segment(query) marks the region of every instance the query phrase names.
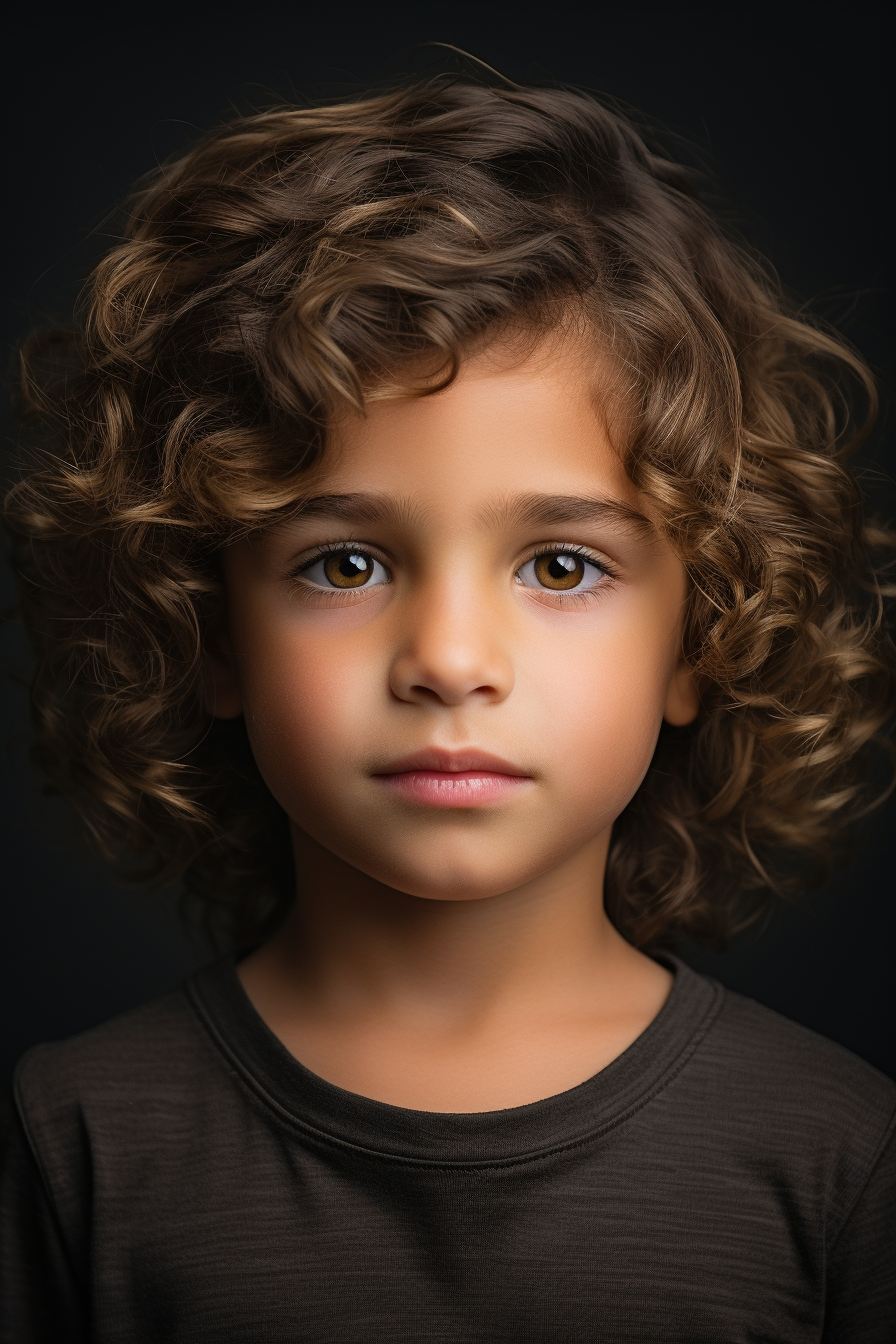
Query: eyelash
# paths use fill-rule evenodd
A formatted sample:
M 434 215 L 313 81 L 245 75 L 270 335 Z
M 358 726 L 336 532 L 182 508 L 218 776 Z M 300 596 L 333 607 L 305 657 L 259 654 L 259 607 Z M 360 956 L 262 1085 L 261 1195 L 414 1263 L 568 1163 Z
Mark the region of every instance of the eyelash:
M 609 579 L 617 577 L 614 569 L 607 560 L 598 557 L 596 553 L 588 548 L 579 544 L 559 543 L 544 543 L 538 545 L 530 550 L 522 564 L 524 564 L 541 555 L 568 554 L 579 556 L 606 574 Z
M 336 554 L 344 552 L 356 552 L 360 554 L 370 555 L 377 560 L 378 555 L 374 548 L 368 543 L 354 540 L 350 537 L 337 542 L 325 543 L 316 548 L 313 553 L 300 560 L 290 571 L 289 577 L 298 577 L 320 559 L 330 554 Z
M 302 560 L 290 570 L 287 576 L 291 581 L 302 584 L 302 575 L 327 555 L 356 551 L 360 554 L 368 555 L 389 572 L 389 568 L 385 561 L 380 559 L 369 543 L 345 539 L 338 542 L 326 543 L 317 548 L 312 555 Z M 569 554 L 579 556 L 600 571 L 607 581 L 615 581 L 618 576 L 614 568 L 604 559 L 598 559 L 594 552 L 581 545 L 564 543 L 546 543 L 533 548 L 513 573 L 515 578 L 526 564 L 543 555 Z M 559 605 L 579 604 L 595 598 L 604 584 L 600 583 L 593 589 L 576 592 L 528 589 L 529 592 L 538 593 L 538 601 L 546 595 Z M 306 593 L 323 594 L 343 600 L 352 600 L 355 594 L 360 593 L 365 589 L 325 589 L 306 582 Z
M 603 574 L 605 581 L 612 582 L 618 578 L 617 570 L 604 559 L 600 559 L 588 548 L 577 544 L 559 543 L 546 543 L 533 548 L 517 569 L 515 576 L 531 561 L 545 555 L 574 555 L 582 558 Z M 606 585 L 602 580 L 594 588 L 577 592 L 566 592 L 544 588 L 540 589 L 528 588 L 536 600 L 542 602 L 547 598 L 551 604 L 560 607 L 567 607 L 571 605 L 583 606 L 597 599 Z
M 389 572 L 389 567 L 369 544 L 349 539 L 326 543 L 316 548 L 314 552 L 294 565 L 287 574 L 287 578 L 296 585 L 303 587 L 305 598 L 326 596 L 328 600 L 352 601 L 357 594 L 364 592 L 365 588 L 350 589 L 324 588 L 303 579 L 303 575 L 321 560 L 332 554 L 353 553 L 368 556 Z
M 350 536 L 339 542 L 325 542 L 320 546 L 316 546 L 311 554 L 298 561 L 290 572 L 290 578 L 296 578 L 296 575 L 301 574 L 311 566 L 326 555 L 339 555 L 339 551 L 356 551 L 360 554 L 371 555 L 376 559 L 376 552 L 369 542 L 358 542 Z

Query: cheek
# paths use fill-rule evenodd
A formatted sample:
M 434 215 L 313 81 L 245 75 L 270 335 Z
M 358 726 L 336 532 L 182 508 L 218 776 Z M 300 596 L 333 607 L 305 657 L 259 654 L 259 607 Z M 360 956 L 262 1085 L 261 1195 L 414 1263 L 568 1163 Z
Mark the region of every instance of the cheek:
M 329 773 L 350 757 L 362 727 L 375 713 L 377 700 L 371 659 L 343 642 L 305 630 L 300 638 L 292 631 L 271 640 L 256 642 L 251 659 L 243 660 L 242 690 L 247 730 L 258 767 L 275 796 L 289 812 L 304 798 L 319 793 Z
M 652 638 L 644 638 L 645 621 L 625 619 L 622 612 L 619 620 L 606 620 L 593 632 L 584 631 L 574 636 L 558 633 L 538 650 L 531 669 L 529 717 L 544 759 L 553 761 L 570 786 L 581 794 L 613 800 L 621 811 L 634 794 L 651 762 L 661 724 L 671 664 L 670 642 L 654 623 Z

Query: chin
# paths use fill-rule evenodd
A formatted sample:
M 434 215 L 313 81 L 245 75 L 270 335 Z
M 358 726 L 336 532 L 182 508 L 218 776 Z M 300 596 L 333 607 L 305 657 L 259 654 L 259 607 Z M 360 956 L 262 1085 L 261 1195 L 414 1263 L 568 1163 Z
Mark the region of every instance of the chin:
M 384 885 L 422 899 L 436 901 L 473 901 L 486 900 L 516 889 L 531 880 L 537 874 L 527 871 L 483 871 L 480 866 L 445 863 L 434 869 L 431 865 L 410 872 L 407 866 L 392 868 L 385 866 L 361 865 L 366 872 Z

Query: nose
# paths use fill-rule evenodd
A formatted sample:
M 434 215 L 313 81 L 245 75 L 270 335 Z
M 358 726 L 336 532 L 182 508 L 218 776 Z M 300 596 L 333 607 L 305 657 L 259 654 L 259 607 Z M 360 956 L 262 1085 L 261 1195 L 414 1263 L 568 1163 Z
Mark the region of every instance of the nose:
M 451 591 L 421 592 L 411 607 L 405 611 L 399 647 L 390 670 L 390 688 L 397 698 L 408 703 L 459 706 L 469 702 L 498 703 L 510 695 L 514 682 L 514 674 L 509 652 L 500 639 L 500 620 L 485 598 L 456 585 Z

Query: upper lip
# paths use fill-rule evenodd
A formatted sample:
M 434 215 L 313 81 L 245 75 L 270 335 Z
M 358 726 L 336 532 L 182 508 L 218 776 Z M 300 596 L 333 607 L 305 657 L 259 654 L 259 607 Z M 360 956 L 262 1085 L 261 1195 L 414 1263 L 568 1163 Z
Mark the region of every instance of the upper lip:
M 374 770 L 374 774 L 396 774 L 424 770 L 451 773 L 479 771 L 516 776 L 528 776 L 529 772 L 491 753 L 474 748 L 452 750 L 430 747 L 398 758 Z

